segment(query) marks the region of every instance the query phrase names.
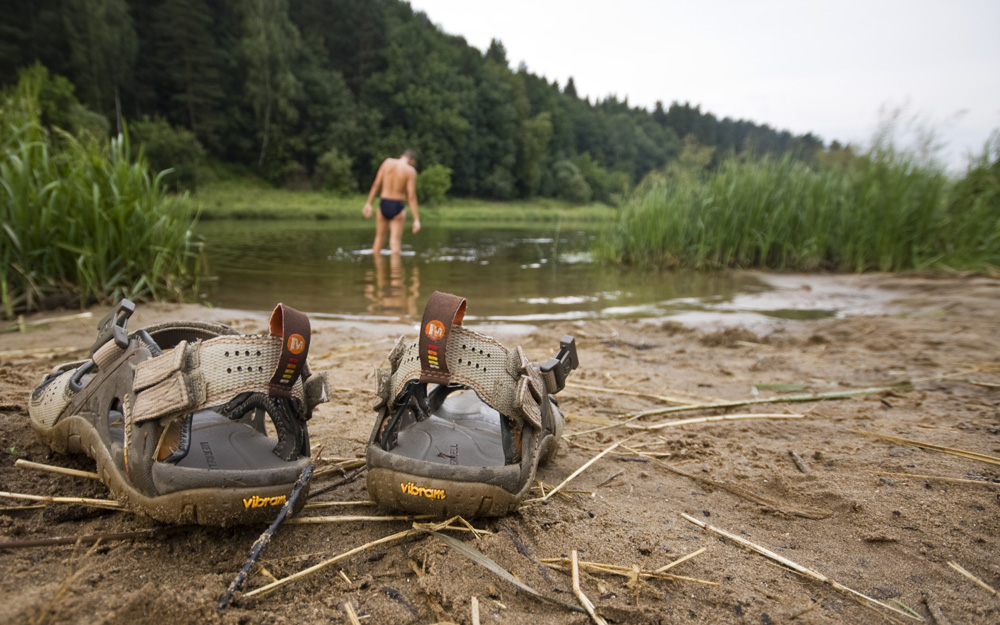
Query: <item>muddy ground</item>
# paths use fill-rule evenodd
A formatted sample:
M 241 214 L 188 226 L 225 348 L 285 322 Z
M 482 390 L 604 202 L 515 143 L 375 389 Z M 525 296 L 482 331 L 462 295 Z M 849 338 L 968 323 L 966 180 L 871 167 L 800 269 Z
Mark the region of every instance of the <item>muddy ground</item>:
M 912 390 L 889 390 L 824 402 L 763 404 L 638 419 L 636 426 L 718 414 L 797 414 L 805 417 L 694 423 L 651 430 L 620 427 L 568 438 L 538 478 L 553 486 L 617 440 L 637 452 L 655 452 L 656 460 L 619 448 L 595 463 L 546 503 L 528 503 L 505 518 L 474 521 L 491 533 L 478 540 L 455 533 L 542 594 L 577 605 L 569 575 L 540 561 L 579 552 L 581 560 L 653 570 L 704 547 L 705 551 L 669 571 L 714 585 L 678 580 L 632 580 L 594 571 L 582 574 L 582 589 L 608 623 L 865 623 L 918 622 L 792 572 L 684 519 L 683 513 L 775 552 L 836 582 L 932 623 L 1000 623 L 1000 599 L 949 566 L 953 561 L 993 588 L 1000 588 L 1000 465 L 866 436 L 851 430 L 875 432 L 998 457 L 1000 445 L 1000 281 L 983 277 L 862 276 L 835 279 L 856 292 L 889 294 L 882 312 L 821 320 L 759 323 L 744 327 L 686 326 L 670 320 L 556 323 L 516 336 L 518 329 L 486 328 L 535 359 L 546 359 L 564 333 L 577 335 L 582 366 L 570 380 L 579 385 L 666 396 L 691 402 L 727 401 L 911 384 Z M 481 623 L 587 623 L 590 617 L 532 597 L 429 536 L 372 548 L 262 597 L 240 598 L 221 613 L 214 606 L 245 561 L 261 527 L 227 529 L 184 526 L 144 540 L 108 541 L 96 546 L 0 547 L 0 623 L 348 623 L 347 601 L 363 623 L 472 623 L 471 599 L 477 598 Z M 28 424 L 27 395 L 50 367 L 86 355 L 100 311 L 92 318 L 57 322 L 22 333 L 0 333 L 0 491 L 106 498 L 109 491 L 98 481 L 14 467 L 17 458 L 87 470 L 95 466 L 88 458 L 54 453 L 37 440 Z M 313 369 L 329 371 L 335 397 L 319 409 L 309 429 L 327 458 L 361 456 L 373 420 L 371 372 L 409 325 L 321 324 L 314 328 Z M 281 527 L 245 586 L 246 591 L 410 526 L 408 522 L 366 522 Z M 136 514 L 65 504 L 19 510 L 24 501 L 0 500 L 0 542 L 147 530 L 163 527 Z M 569 434 L 594 428 L 625 413 L 677 405 L 646 397 L 569 387 L 560 396 Z M 179 317 L 225 320 L 245 331 L 260 331 L 265 320 L 259 315 L 172 305 L 144 305 L 129 327 Z M 314 481 L 312 502 L 367 500 L 363 473 L 332 471 Z M 370 506 L 306 510 L 299 516 L 381 513 Z M 51 356 L 29 350 L 53 349 Z

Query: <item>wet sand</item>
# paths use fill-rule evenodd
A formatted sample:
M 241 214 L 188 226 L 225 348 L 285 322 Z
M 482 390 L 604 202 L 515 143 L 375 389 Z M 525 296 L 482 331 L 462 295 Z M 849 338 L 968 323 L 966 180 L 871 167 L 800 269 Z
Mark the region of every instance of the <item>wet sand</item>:
M 473 522 L 491 533 L 477 540 L 455 533 L 543 595 L 577 605 L 569 574 L 542 561 L 579 552 L 581 560 L 651 571 L 705 547 L 705 551 L 668 572 L 710 583 L 634 578 L 584 571 L 580 587 L 610 623 L 878 623 L 918 621 L 796 574 L 690 522 L 683 514 L 759 545 L 902 612 L 911 609 L 933 624 L 941 615 L 953 623 L 1000 623 L 1000 599 L 948 566 L 953 561 L 994 588 L 1000 588 L 1000 466 L 858 433 L 873 432 L 1000 458 L 1000 281 L 984 277 L 858 276 L 783 276 L 784 308 L 819 308 L 836 299 L 841 317 L 796 321 L 750 314 L 756 305 L 773 310 L 775 303 L 737 299 L 738 314 L 710 313 L 657 320 L 564 322 L 531 327 L 485 327 L 511 346 L 520 342 L 531 359 L 546 359 L 564 333 L 576 335 L 582 364 L 559 399 L 569 419 L 558 455 L 537 475 L 549 488 L 616 442 L 628 440 L 595 463 L 547 502 L 528 503 L 508 517 Z M 0 550 L 0 621 L 14 623 L 348 623 L 345 601 L 368 623 L 472 623 L 471 598 L 477 597 L 481 623 L 587 623 L 589 617 L 528 595 L 429 536 L 372 548 L 263 597 L 239 598 L 223 613 L 214 605 L 243 564 L 261 527 L 221 529 L 185 526 L 148 540 L 109 541 L 96 547 L 65 545 Z M 44 495 L 109 496 L 100 481 L 15 468 L 17 458 L 87 470 L 95 465 L 86 457 L 57 454 L 38 441 L 27 422 L 26 397 L 50 367 L 86 356 L 101 309 L 91 318 L 51 323 L 24 333 L 0 334 L 0 482 L 3 490 Z M 399 333 L 413 334 L 412 324 L 315 323 L 312 368 L 329 372 L 334 398 L 318 409 L 309 431 L 326 458 L 361 456 L 374 418 L 371 371 L 387 354 Z M 281 527 L 246 584 L 247 591 L 409 526 L 408 522 L 362 522 Z M 156 529 L 163 526 L 137 515 L 64 504 L 15 511 L 18 501 L 1 499 L 0 542 Z M 775 414 L 785 418 L 739 419 L 639 429 L 622 426 L 577 436 L 630 413 L 678 405 L 649 395 L 700 403 L 902 386 L 906 387 L 819 402 L 758 404 L 637 419 L 640 428 L 697 417 Z M 266 315 L 179 305 L 140 305 L 131 329 L 165 319 L 204 318 L 225 321 L 248 333 L 262 330 Z M 315 501 L 367 500 L 363 472 L 329 473 L 314 482 Z M 303 516 L 384 513 L 365 506 L 305 511 Z

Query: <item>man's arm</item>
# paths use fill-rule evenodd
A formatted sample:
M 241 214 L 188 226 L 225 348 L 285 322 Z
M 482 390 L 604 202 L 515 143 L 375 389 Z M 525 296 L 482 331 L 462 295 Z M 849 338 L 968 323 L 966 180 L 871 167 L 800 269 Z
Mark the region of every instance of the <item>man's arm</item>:
M 407 186 L 408 202 L 414 217 L 414 222 L 412 227 L 412 231 L 415 235 L 421 229 L 421 225 L 418 210 L 418 206 L 415 188 L 416 173 L 414 169 L 408 177 Z
M 371 187 L 370 192 L 362 212 L 364 217 L 367 219 L 372 215 L 373 210 L 372 203 L 376 194 L 382 183 L 383 172 L 385 167 L 386 161 L 383 161 L 379 168 L 374 181 Z

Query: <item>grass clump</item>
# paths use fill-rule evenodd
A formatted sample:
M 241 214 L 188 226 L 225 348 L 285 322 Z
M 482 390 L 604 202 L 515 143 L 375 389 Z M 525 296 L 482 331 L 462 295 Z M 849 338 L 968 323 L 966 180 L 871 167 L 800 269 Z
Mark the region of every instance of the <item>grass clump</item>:
M 985 155 L 961 183 L 954 184 L 942 169 L 923 159 L 882 146 L 838 166 L 817 169 L 787 157 L 753 161 L 729 158 L 713 172 L 673 172 L 641 187 L 624 206 L 616 223 L 598 243 L 598 252 L 603 258 L 630 265 L 706 268 L 764 268 L 781 270 L 890 271 L 942 267 L 977 269 L 1000 264 L 1000 193 L 996 182 L 1000 150 L 994 163 Z
M 186 197 L 168 196 L 162 184 L 162 175 L 152 175 L 141 151 L 133 158 L 127 135 L 107 142 L 85 132 L 75 136 L 58 128 L 42 125 L 40 94 L 49 74 L 39 67 L 23 71 L 17 86 L 0 96 L 0 213 L 2 224 L 0 235 L 0 314 L 7 317 L 45 307 L 75 303 L 110 302 L 125 297 L 136 299 L 175 299 L 190 294 L 197 283 L 199 248 L 190 231 L 196 215 Z

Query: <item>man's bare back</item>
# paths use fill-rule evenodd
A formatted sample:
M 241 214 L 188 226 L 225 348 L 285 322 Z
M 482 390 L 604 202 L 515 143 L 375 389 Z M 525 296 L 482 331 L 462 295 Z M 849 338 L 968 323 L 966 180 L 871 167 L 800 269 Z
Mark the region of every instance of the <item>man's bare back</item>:
M 380 195 L 380 206 L 376 216 L 376 231 L 373 246 L 373 254 L 380 254 L 387 228 L 390 235 L 390 251 L 397 254 L 401 248 L 402 234 L 405 223 L 405 205 L 407 201 L 414 216 L 413 233 L 415 234 L 421 229 L 415 190 L 416 171 L 414 167 L 416 156 L 411 150 L 407 150 L 400 158 L 386 158 L 379 168 L 362 213 L 365 218 L 370 218 L 373 212 L 372 203 L 376 194 Z

